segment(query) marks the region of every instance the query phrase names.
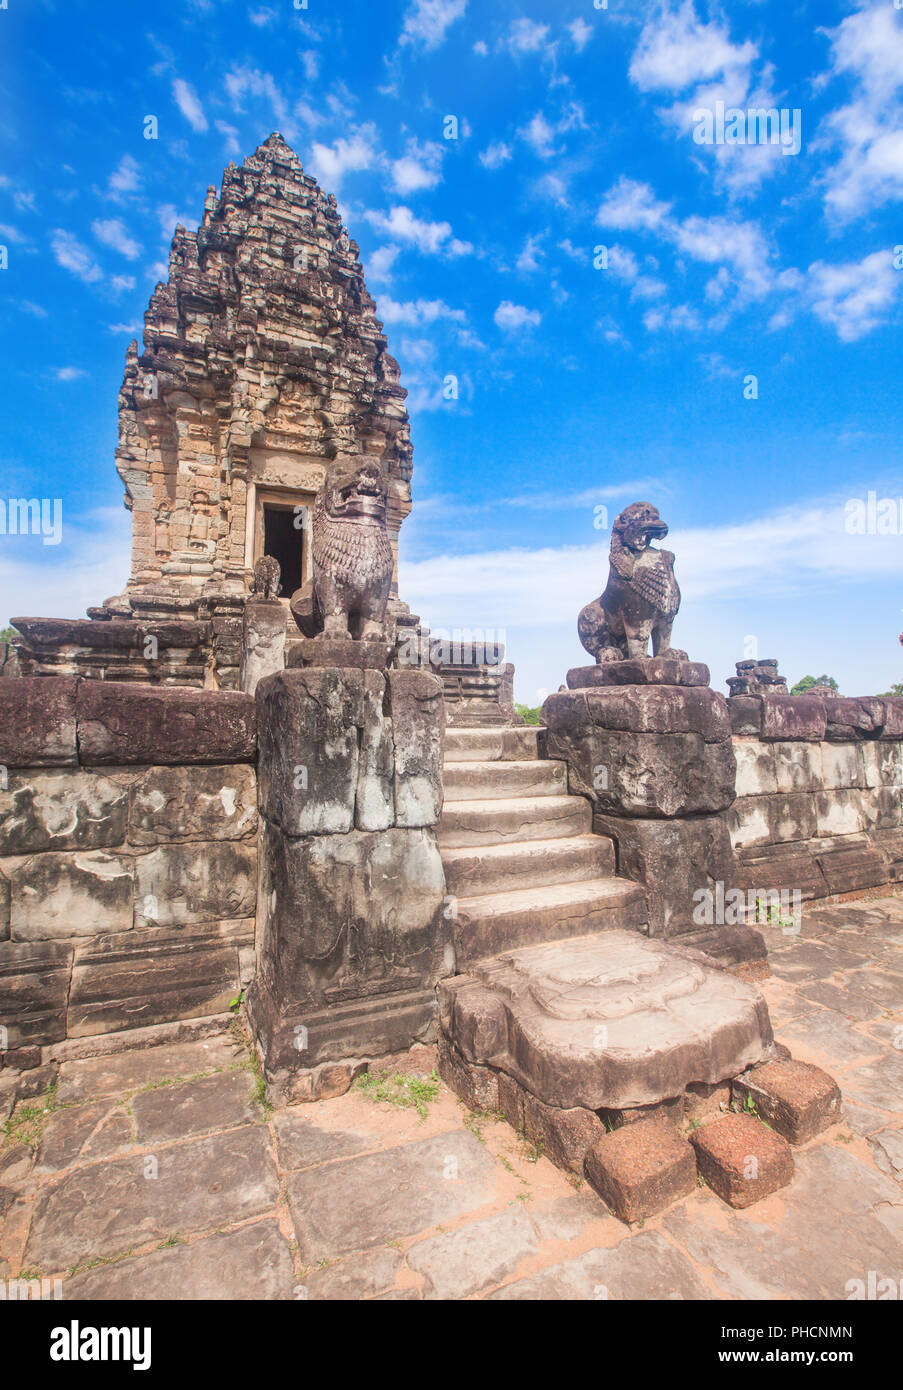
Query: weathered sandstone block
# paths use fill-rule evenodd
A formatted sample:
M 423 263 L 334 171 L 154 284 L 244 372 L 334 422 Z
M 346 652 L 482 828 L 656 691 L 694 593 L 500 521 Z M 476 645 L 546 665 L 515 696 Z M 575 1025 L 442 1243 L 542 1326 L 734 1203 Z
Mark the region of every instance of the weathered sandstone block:
M 762 714 L 761 737 L 766 740 L 788 741 L 795 740 L 820 742 L 825 739 L 826 719 L 826 702 L 821 697 L 808 695 L 775 695 L 762 698 Z
M 737 798 L 742 798 L 774 794 L 778 791 L 774 751 L 775 745 L 762 743 L 758 740 L 735 738 L 733 744 L 737 767 L 735 787 Z
M 192 843 L 166 845 L 134 859 L 134 899 L 135 925 L 141 927 L 164 926 L 178 927 L 187 923 L 212 922 L 226 918 L 247 918 L 255 913 L 257 880 L 256 845 L 233 841 L 207 843 L 202 847 Z
M 256 731 L 254 701 L 247 695 L 232 691 L 216 691 L 87 680 L 80 682 L 76 702 L 80 758 L 84 765 L 177 764 L 251 762 L 256 758 Z
M 750 1115 L 729 1114 L 690 1133 L 689 1140 L 695 1150 L 699 1172 L 713 1191 L 732 1207 L 743 1209 L 791 1183 L 794 1170 L 793 1156 L 785 1138 Z
M 24 677 L 0 682 L 0 767 L 72 766 L 78 763 L 76 739 L 76 693 L 79 682 L 75 677 Z
M 740 849 L 761 845 L 809 839 L 816 834 L 816 797 L 813 793 L 780 794 L 737 799 L 727 814 L 727 822 L 734 847 Z
M 822 790 L 824 783 L 823 752 L 825 745 L 812 742 L 787 742 L 761 743 L 759 747 L 771 749 L 773 753 L 777 793 L 813 792 Z
M 118 855 L 97 851 L 81 853 L 49 853 L 36 855 L 19 862 L 10 871 L 11 893 L 11 934 L 14 941 L 40 941 L 131 930 L 133 923 L 133 876 L 130 861 Z
M 790 1060 L 776 1060 L 760 1064 L 734 1080 L 732 1086 L 733 1098 L 742 1105 L 754 1104 L 758 1116 L 794 1145 L 804 1144 L 841 1119 L 841 1094 L 838 1085 L 828 1073 L 815 1066 Z
M 126 788 L 101 775 L 74 770 L 10 774 L 8 790 L 0 789 L 0 843 L 5 854 L 20 855 L 45 850 L 85 849 L 115 847 L 124 842 L 128 795 Z
M 0 942 L 9 939 L 10 931 L 10 883 L 4 872 L 0 871 Z
M 710 671 L 706 665 L 670 655 L 656 657 L 630 658 L 570 670 L 567 675 L 568 689 L 578 689 L 597 686 L 656 685 L 691 687 L 708 687 L 710 683 Z
M 826 700 L 826 729 L 825 738 L 830 742 L 846 742 L 852 739 L 869 739 L 878 737 L 885 726 L 887 716 L 886 701 L 876 697 L 839 697 Z
M 254 769 L 248 765 L 233 764 L 216 767 L 152 767 L 143 772 L 130 788 L 128 840 L 138 846 L 181 841 L 236 839 L 252 836 L 257 830 L 256 777 Z
M 388 673 L 388 701 L 392 724 L 395 771 L 394 791 L 396 825 L 414 828 L 433 825 L 438 821 L 442 808 L 443 732 L 444 728 L 443 689 L 441 680 L 427 672 L 395 670 Z
M 712 813 L 725 809 L 734 799 L 736 766 L 725 699 L 709 689 L 645 686 L 566 692 L 547 697 L 541 714 L 547 730 L 544 745 L 546 756 L 567 761 L 570 791 L 590 797 L 599 811 L 621 816 L 670 817 Z
M 829 792 L 851 788 L 862 788 L 866 786 L 866 771 L 862 745 L 850 742 L 840 743 L 826 743 L 821 748 L 822 782 L 818 790 Z
M 588 1181 L 610 1209 L 621 1220 L 629 1224 L 651 1217 L 676 1201 L 691 1194 L 696 1188 L 696 1162 L 693 1150 L 684 1138 L 666 1123 L 656 1119 L 647 1119 L 602 1135 L 586 1153 L 585 1170 Z
M 6 941 L 0 944 L 0 1024 L 7 1029 L 7 1047 L 12 1050 L 29 1045 L 43 1045 L 58 1041 L 66 1036 L 66 1014 L 73 952 L 71 947 L 60 942 L 43 941 L 24 943 Z
M 594 830 L 616 842 L 618 874 L 645 885 L 648 904 L 649 935 L 656 937 L 668 937 L 698 928 L 701 920 L 693 920 L 701 892 L 713 892 L 719 882 L 727 889 L 733 887 L 735 874 L 733 853 L 727 825 L 722 816 L 699 816 L 672 821 L 596 814 L 593 821 Z
M 253 697 L 260 679 L 283 670 L 285 665 L 286 629 L 286 615 L 284 607 L 277 599 L 263 600 L 251 600 L 247 602 L 244 609 L 242 635 L 242 656 L 240 676 L 240 689 Z

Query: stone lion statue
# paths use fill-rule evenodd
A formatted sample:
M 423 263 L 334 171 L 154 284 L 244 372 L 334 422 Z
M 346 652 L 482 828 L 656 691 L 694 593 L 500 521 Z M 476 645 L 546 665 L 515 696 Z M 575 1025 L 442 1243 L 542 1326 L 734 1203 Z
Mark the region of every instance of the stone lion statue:
M 281 580 L 281 568 L 277 560 L 273 556 L 264 555 L 255 562 L 250 583 L 251 593 L 263 599 L 273 599 L 278 596 Z
M 298 626 L 309 636 L 318 627 L 327 637 L 364 639 L 385 636 L 386 609 L 393 573 L 393 556 L 387 533 L 387 483 L 378 457 L 362 455 L 342 471 L 327 477 L 319 492 L 313 509 L 312 530 L 313 584 L 301 587 L 290 603 Z
M 653 656 L 668 655 L 686 659 L 686 653 L 671 647 L 670 639 L 673 622 L 680 604 L 680 592 L 673 572 L 674 554 L 652 546 L 652 540 L 665 538 L 669 529 L 652 503 L 640 502 L 629 506 L 616 518 L 612 530 L 608 584 L 603 594 L 583 609 L 578 620 L 578 633 L 581 643 L 599 664 L 630 658 L 646 658 L 651 637 Z

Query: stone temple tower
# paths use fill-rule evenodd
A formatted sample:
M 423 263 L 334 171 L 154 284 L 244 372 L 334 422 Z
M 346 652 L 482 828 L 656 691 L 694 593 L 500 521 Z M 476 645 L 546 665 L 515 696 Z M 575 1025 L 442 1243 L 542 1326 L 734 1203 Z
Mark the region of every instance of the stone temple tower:
M 209 188 L 202 223 L 195 234 L 177 226 L 172 243 L 168 281 L 157 285 L 145 316 L 143 351 L 132 341 L 119 400 L 119 443 L 115 460 L 132 516 L 132 570 L 122 594 L 89 611 L 88 621 L 21 619 L 23 673 L 74 672 L 111 678 L 234 686 L 240 656 L 241 616 L 249 573 L 264 554 L 279 560 L 285 599 L 311 575 L 310 531 L 306 517 L 327 471 L 363 454 L 378 456 L 389 482 L 388 529 L 396 560 L 393 595 L 396 607 L 398 530 L 411 505 L 412 454 L 404 391 L 360 268 L 358 248 L 342 225 L 334 196 L 324 194 L 277 132 L 239 167 L 230 162 L 219 191 Z M 143 654 L 141 635 L 153 623 L 156 645 L 152 663 Z

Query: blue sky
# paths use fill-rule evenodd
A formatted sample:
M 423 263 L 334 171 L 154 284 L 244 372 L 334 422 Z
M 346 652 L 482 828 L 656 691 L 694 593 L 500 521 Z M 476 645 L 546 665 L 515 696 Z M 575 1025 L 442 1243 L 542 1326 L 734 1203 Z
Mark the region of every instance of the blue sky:
M 0 535 L 0 613 L 75 616 L 125 585 L 129 527 L 114 466 L 117 397 L 127 341 L 138 334 L 176 222 L 197 226 L 207 186 L 278 128 L 341 207 L 408 390 L 415 450 L 414 509 L 402 532 L 401 593 L 434 628 L 504 629 L 521 699 L 533 703 L 585 659 L 575 629 L 577 610 L 605 586 L 609 532 L 598 525 L 632 500 L 651 499 L 669 522 L 684 599 L 673 640 L 710 665 L 717 688 L 744 655 L 776 656 L 788 677 L 832 672 L 848 694 L 882 690 L 903 676 L 900 523 L 881 534 L 848 534 L 846 504 L 856 498 L 903 498 L 901 352 L 903 145 L 903 11 L 891 0 L 632 3 L 620 0 L 422 0 L 193 0 L 127 7 L 102 0 L 10 0 L 0 13 L 3 89 L 0 185 L 2 407 L 0 495 L 63 498 L 63 542 Z M 801 147 L 697 142 L 698 112 L 724 106 L 799 111 Z M 158 118 L 159 139 L 144 139 L 145 116 Z M 448 376 L 459 380 L 458 399 L 444 399 Z

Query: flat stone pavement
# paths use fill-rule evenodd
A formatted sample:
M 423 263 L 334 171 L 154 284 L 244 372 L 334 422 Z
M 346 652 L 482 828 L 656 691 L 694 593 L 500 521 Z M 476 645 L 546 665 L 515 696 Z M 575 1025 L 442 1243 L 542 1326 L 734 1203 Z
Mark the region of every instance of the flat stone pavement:
M 353 1091 L 338 1099 L 265 1114 L 254 1097 L 255 1080 L 243 1048 L 229 1034 L 63 1065 L 55 1096 L 19 1103 L 0 1152 L 0 1277 L 60 1277 L 63 1298 L 188 1299 L 845 1299 L 854 1280 L 901 1276 L 903 1255 L 903 897 L 806 910 L 798 934 L 767 927 L 773 975 L 764 985 L 778 1036 L 798 1059 L 821 1065 L 839 1080 L 846 1108 L 841 1122 L 796 1153 L 793 1186 L 742 1212 L 733 1211 L 706 1188 L 635 1229 L 616 1221 L 586 1184 L 563 1174 L 500 1121 L 472 1115 L 441 1085 L 424 1118 Z M 404 1067 L 429 1074 L 435 1057 L 424 1047 Z

